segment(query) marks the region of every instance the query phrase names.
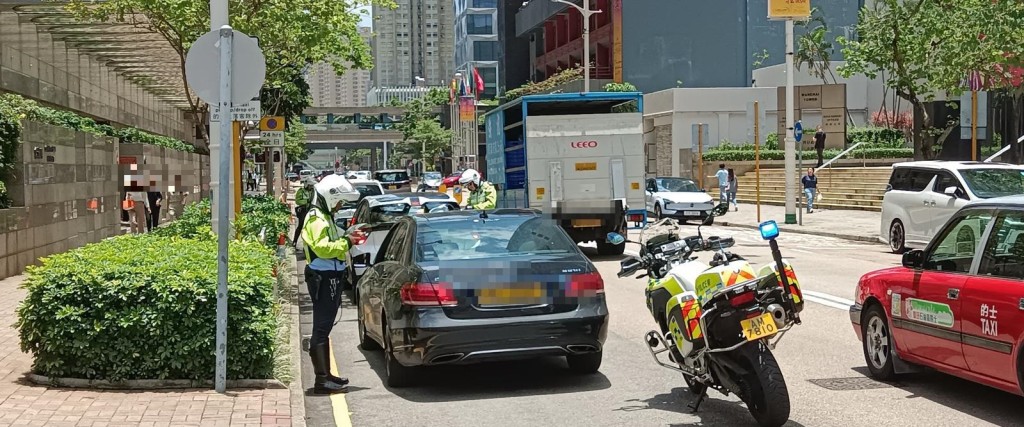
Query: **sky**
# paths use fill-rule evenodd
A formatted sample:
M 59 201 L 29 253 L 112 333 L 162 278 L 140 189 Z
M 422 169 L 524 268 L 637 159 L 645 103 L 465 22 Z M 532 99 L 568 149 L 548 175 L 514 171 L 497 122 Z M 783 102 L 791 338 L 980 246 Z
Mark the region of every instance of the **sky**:
M 371 7 L 368 6 L 364 7 L 358 8 L 361 14 L 361 20 L 359 25 L 362 27 L 372 27 Z

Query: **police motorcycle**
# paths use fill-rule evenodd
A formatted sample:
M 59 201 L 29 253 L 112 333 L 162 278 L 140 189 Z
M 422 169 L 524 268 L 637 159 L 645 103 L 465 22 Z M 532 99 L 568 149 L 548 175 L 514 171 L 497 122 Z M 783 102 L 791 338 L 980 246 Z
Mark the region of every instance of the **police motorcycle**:
M 745 404 L 760 426 L 781 426 L 789 419 L 790 407 L 787 386 L 772 351 L 784 334 L 794 326 L 801 323 L 799 315 L 803 308 L 802 294 L 792 266 L 782 258 L 776 239 L 780 231 L 774 220 L 760 224 L 761 237 L 769 243 L 774 261 L 756 270 L 742 257 L 726 250 L 736 244 L 733 238 L 704 237 L 698 225 L 697 236 L 680 237 L 678 224 L 669 218 L 649 224 L 641 231 L 639 256 L 621 260 L 619 278 L 644 270 L 637 278 L 649 277 L 646 292 L 647 306 L 661 329 L 647 332 L 645 340 L 657 364 L 681 373 L 689 389 L 696 396 L 689 406 L 695 413 L 711 388 L 727 395 L 734 392 Z M 715 207 L 702 225 L 707 225 L 728 211 L 728 204 L 724 203 Z M 707 265 L 693 254 L 708 250 L 715 254 Z M 622 236 L 609 234 L 608 241 L 626 242 Z M 658 355 L 668 352 L 667 363 Z

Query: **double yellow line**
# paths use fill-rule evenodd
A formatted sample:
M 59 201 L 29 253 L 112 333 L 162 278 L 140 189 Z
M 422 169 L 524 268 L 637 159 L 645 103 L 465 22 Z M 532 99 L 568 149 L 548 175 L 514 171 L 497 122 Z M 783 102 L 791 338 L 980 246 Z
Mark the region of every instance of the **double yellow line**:
M 338 393 L 330 395 L 331 404 L 333 411 L 333 416 L 337 427 L 352 427 L 351 414 L 348 407 L 346 397 L 346 393 Z M 332 344 L 330 354 L 330 370 L 332 375 L 339 376 L 338 364 L 334 354 Z

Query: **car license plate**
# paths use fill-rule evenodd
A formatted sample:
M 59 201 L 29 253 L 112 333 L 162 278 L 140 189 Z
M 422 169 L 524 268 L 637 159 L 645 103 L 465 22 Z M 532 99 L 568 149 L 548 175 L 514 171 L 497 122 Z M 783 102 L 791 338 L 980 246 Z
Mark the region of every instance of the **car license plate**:
M 603 222 L 599 219 L 575 219 L 571 221 L 574 228 L 587 228 L 600 227 Z
M 772 314 L 767 313 L 758 317 L 741 321 L 741 326 L 745 337 L 747 341 L 753 341 L 772 336 L 778 332 Z
M 479 305 L 498 305 L 521 304 L 535 304 L 541 302 L 544 295 L 543 290 L 538 283 L 530 287 L 525 287 L 513 288 L 506 285 L 501 287 L 493 288 L 481 289 L 479 293 L 478 299 Z
M 700 216 L 700 212 L 698 211 L 684 211 L 684 215 L 687 216 Z
M 394 185 L 390 185 L 389 188 L 390 190 L 394 190 L 398 188 L 398 187 Z

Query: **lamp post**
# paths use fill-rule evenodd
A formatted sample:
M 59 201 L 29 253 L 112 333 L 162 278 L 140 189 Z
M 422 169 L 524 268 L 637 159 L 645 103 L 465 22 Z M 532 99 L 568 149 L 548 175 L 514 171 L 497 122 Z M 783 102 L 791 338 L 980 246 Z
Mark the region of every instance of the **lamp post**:
M 592 10 L 589 8 L 590 4 L 589 0 L 584 0 L 585 8 L 566 0 L 551 0 L 554 2 L 566 4 L 575 8 L 582 14 L 583 18 L 584 65 L 584 78 L 585 82 L 584 93 L 589 93 L 590 89 L 590 75 L 589 71 L 590 67 L 590 60 L 589 53 L 590 49 L 589 38 L 589 20 L 591 15 L 603 12 L 600 10 Z

